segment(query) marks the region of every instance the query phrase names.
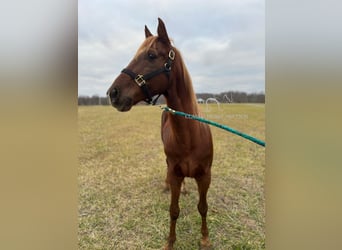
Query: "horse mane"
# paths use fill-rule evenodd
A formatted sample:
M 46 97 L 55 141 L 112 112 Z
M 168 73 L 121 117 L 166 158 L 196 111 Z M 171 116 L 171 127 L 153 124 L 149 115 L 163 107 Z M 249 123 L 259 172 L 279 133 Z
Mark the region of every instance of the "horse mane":
M 189 112 L 194 115 L 199 115 L 199 110 L 197 102 L 197 100 L 193 87 L 191 78 L 180 52 L 177 48 L 173 47 L 175 51 L 176 55 L 173 67 L 175 74 L 179 74 L 180 79 L 176 79 L 177 89 L 179 90 L 178 93 L 179 97 L 185 104 L 187 106 L 190 108 Z

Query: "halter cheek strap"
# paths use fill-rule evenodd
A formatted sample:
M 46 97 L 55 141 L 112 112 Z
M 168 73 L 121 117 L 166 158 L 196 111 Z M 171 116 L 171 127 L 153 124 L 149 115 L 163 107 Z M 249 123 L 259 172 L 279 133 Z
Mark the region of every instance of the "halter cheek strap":
M 173 63 L 175 57 L 175 53 L 173 49 L 172 48 L 169 52 L 167 61 L 162 68 L 160 68 L 154 71 L 144 75 L 140 74 L 137 74 L 130 70 L 131 69 L 124 68 L 121 72 L 126 74 L 130 76 L 133 81 L 140 87 L 144 94 L 146 99 L 144 101 L 148 103 L 149 104 L 155 105 L 158 99 L 161 95 L 160 93 L 155 99 L 152 99 L 152 96 L 150 91 L 148 88 L 146 81 L 160 74 L 165 73 L 168 78 L 172 67 L 172 61 Z

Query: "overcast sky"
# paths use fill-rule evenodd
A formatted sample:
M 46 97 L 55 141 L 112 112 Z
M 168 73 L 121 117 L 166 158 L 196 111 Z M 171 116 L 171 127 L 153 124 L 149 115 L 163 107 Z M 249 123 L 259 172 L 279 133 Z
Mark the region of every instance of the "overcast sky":
M 170 38 L 174 40 L 174 45 L 180 50 L 192 78 L 195 92 L 200 93 L 206 92 L 213 93 L 218 93 L 231 90 L 249 92 L 264 92 L 265 86 L 265 6 L 263 0 L 174 0 L 170 1 L 162 0 L 132 0 L 128 1 L 98 0 L 82 0 L 78 2 L 79 10 L 78 16 L 79 22 L 79 45 L 78 49 L 79 61 L 79 78 L 78 95 L 96 95 L 105 96 L 107 90 L 119 73 L 129 62 L 144 39 L 144 25 L 146 24 L 152 33 L 156 34 L 158 17 L 162 18 L 166 26 Z

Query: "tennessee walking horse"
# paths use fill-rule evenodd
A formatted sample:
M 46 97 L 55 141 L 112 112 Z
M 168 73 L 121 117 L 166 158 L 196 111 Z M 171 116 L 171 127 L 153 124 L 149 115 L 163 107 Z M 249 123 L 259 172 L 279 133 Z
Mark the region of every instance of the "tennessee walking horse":
M 143 100 L 149 103 L 154 103 L 153 97 L 163 95 L 166 100 L 168 107 L 191 114 L 200 115 L 190 76 L 179 51 L 171 44 L 163 21 L 158 18 L 158 36 L 154 36 L 145 25 L 145 39 L 132 60 L 122 71 L 106 92 L 113 107 L 120 111 L 129 111 L 134 105 Z M 208 125 L 196 121 L 173 115 L 164 111 L 161 120 L 161 133 L 167 165 L 167 176 L 166 181 L 170 187 L 171 193 L 170 216 L 170 232 L 165 249 L 173 249 L 173 245 L 176 240 L 176 222 L 180 212 L 179 199 L 182 183 L 185 177 L 190 177 L 196 180 L 198 187 L 199 197 L 198 210 L 202 219 L 201 231 L 202 237 L 200 244 L 201 248 L 210 248 L 206 219 L 208 207 L 206 195 L 211 181 L 211 167 L 213 156 L 213 148 L 211 132 Z

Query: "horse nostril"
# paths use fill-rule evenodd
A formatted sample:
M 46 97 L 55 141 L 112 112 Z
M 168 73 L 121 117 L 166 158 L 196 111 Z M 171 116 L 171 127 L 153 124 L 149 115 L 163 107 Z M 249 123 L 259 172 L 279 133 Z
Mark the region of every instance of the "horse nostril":
M 115 98 L 117 98 L 119 92 L 118 91 L 116 88 L 114 88 L 110 91 L 109 96 L 113 101 Z

